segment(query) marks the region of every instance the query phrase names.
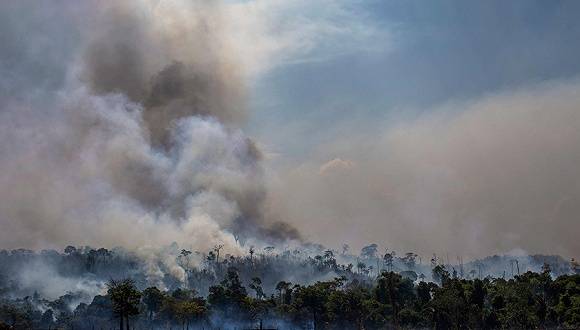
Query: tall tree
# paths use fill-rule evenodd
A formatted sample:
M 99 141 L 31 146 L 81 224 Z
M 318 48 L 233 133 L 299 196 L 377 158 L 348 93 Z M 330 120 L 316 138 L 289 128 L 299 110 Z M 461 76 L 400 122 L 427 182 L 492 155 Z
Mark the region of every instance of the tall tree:
M 129 321 L 130 316 L 138 315 L 139 311 L 138 307 L 141 299 L 141 293 L 136 288 L 132 279 L 126 279 L 119 281 L 111 280 L 107 284 L 108 289 L 107 292 L 111 300 L 114 312 L 119 318 L 119 330 L 123 330 L 124 320 L 126 325 L 126 330 L 130 330 Z
M 149 314 L 149 319 L 151 320 L 154 313 L 158 313 L 160 310 L 163 302 L 164 294 L 156 287 L 149 287 L 143 291 L 143 302 L 147 307 Z

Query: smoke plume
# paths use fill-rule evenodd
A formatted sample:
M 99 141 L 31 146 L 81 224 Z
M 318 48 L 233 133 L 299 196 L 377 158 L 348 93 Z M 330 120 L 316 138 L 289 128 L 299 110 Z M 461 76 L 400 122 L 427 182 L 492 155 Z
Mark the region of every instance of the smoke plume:
M 224 37 L 220 3 L 211 1 L 90 1 L 68 5 L 66 1 L 42 2 L 3 2 L 0 39 L 5 46 L 1 52 L 0 65 L 3 73 L 0 84 L 0 218 L 2 247 L 61 247 L 66 245 L 121 246 L 132 248 L 167 245 L 172 242 L 197 249 L 210 249 L 216 244 L 224 244 L 230 253 L 239 251 L 239 240 L 275 240 L 298 239 L 298 233 L 264 217 L 263 206 L 266 195 L 259 149 L 239 128 L 246 114 L 243 73 Z M 13 18 L 25 12 L 21 23 Z

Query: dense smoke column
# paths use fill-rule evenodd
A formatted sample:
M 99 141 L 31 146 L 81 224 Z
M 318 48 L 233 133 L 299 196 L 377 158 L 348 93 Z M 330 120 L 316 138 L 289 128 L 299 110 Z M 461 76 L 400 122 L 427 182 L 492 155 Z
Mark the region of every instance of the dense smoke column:
M 6 247 L 38 247 L 75 245 L 143 247 L 164 245 L 174 242 L 200 250 L 210 249 L 216 244 L 225 244 L 230 253 L 239 251 L 239 240 L 276 241 L 299 238 L 298 233 L 286 225 L 265 219 L 263 209 L 266 195 L 260 152 L 254 143 L 240 131 L 239 126 L 246 116 L 245 89 L 242 70 L 230 56 L 232 52 L 223 35 L 220 3 L 212 1 L 96 1 L 75 5 L 72 9 L 59 1 L 46 8 L 22 2 L 21 6 L 10 3 L 5 5 L 8 12 L 31 12 L 34 24 L 56 26 L 55 31 L 76 29 L 63 51 L 68 56 L 50 56 L 51 62 L 42 62 L 44 54 L 35 47 L 36 38 L 10 40 L 6 54 L 26 49 L 33 63 L 42 63 L 62 77 L 62 82 L 48 87 L 33 80 L 19 79 L 19 95 L 1 100 L 2 119 L 0 222 L 12 235 L 0 235 Z M 16 68 L 10 77 L 31 75 L 34 67 Z M 10 94 L 5 85 L 14 89 L 14 82 L 3 76 L 1 96 Z M 55 45 L 48 50 L 57 53 L 60 45 Z
M 174 10 L 184 10 L 159 3 L 145 9 L 130 3 L 114 4 L 103 9 L 96 21 L 95 35 L 91 36 L 81 61 L 84 77 L 94 93 L 121 93 L 143 107 L 143 120 L 148 132 L 151 145 L 162 152 L 174 153 L 180 137 L 174 135 L 178 120 L 192 116 L 204 116 L 214 118 L 227 127 L 235 127 L 246 115 L 245 89 L 240 69 L 235 60 L 230 58 L 221 29 L 222 22 L 218 2 L 201 2 L 185 4 L 187 15 L 179 15 Z M 218 187 L 219 193 L 227 198 L 235 201 L 240 213 L 230 229 L 243 236 L 268 237 L 276 240 L 295 239 L 299 238 L 297 231 L 279 222 L 268 228 L 255 228 L 262 217 L 261 207 L 267 195 L 261 183 L 260 152 L 252 141 L 248 139 L 236 152 L 246 167 L 251 168 L 251 180 L 258 182 L 242 190 L 229 184 Z M 136 189 L 135 196 L 147 206 L 157 207 L 170 204 L 173 217 L 184 217 L 184 205 L 175 205 L 175 195 L 170 201 L 158 199 L 168 194 L 153 194 L 141 198 L 142 193 Z M 159 21 L 164 17 L 172 17 L 166 25 Z M 210 184 L 199 189 L 213 189 Z

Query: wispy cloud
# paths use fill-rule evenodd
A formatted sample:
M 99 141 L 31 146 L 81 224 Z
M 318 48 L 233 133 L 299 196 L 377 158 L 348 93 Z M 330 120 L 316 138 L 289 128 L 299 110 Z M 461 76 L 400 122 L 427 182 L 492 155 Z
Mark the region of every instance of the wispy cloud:
M 337 1 L 333 0 L 310 1 L 306 0 L 251 0 L 240 2 L 230 2 L 225 4 L 226 20 L 232 44 L 236 44 L 241 58 L 250 74 L 260 73 L 277 66 L 308 62 L 323 61 L 352 52 L 389 50 L 390 38 L 388 30 L 370 19 L 358 0 Z

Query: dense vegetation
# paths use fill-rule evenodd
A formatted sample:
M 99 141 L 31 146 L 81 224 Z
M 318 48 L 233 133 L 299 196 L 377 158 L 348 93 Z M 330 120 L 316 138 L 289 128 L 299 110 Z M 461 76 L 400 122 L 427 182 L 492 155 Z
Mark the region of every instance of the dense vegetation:
M 409 257 L 378 256 L 363 249 L 356 266 L 339 264 L 331 250 L 315 256 L 297 257 L 298 253 L 264 254 L 255 255 L 255 250 L 244 257 L 229 256 L 218 259 L 219 250 L 203 256 L 205 263 L 193 265 L 183 261 L 194 254 L 186 250 L 179 251 L 176 257 L 187 271 L 185 281 L 179 282 L 167 272 L 160 284 L 147 286 L 146 276 L 137 271 L 141 266 L 138 257 L 105 250 L 78 250 L 70 247 L 65 254 L 50 253 L 60 269 L 74 274 L 91 272 L 93 281 L 99 283 L 98 278 L 109 276 L 95 296 L 77 288 L 70 288 L 70 292 L 55 299 L 49 299 L 36 292 L 29 296 L 17 297 L 25 289 L 7 274 L 5 266 L 1 271 L 0 329 L 241 329 L 256 328 L 299 329 L 474 328 L 580 328 L 580 275 L 572 264 L 567 273 L 556 277 L 554 268 L 563 268 L 561 264 L 544 264 L 538 272 L 527 271 L 504 278 L 481 273 L 482 265 L 467 271 L 456 271 L 457 265 L 439 263 L 435 259 L 428 265 L 407 263 L 404 270 L 400 268 Z M 14 262 L 29 263 L 43 255 L 21 250 L 0 254 L 0 262 L 14 270 Z M 374 272 L 368 270 L 377 257 L 381 260 Z M 286 278 L 271 285 L 272 280 L 286 273 Z M 430 273 L 419 273 L 428 268 Z M 47 283 L 54 280 L 46 276 Z

